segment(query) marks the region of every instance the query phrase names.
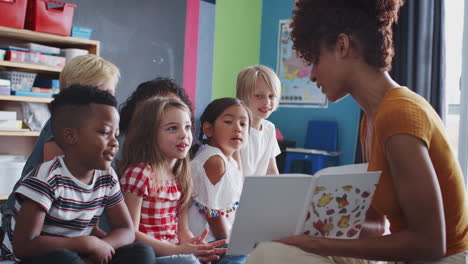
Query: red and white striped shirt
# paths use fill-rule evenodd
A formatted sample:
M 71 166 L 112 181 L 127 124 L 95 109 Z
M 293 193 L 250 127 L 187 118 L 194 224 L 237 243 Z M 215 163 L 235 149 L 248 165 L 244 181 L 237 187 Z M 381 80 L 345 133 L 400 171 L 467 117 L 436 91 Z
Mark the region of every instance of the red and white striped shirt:
M 142 197 L 143 201 L 141 209 L 141 213 L 139 227 L 139 231 L 154 237 L 159 240 L 168 242 L 172 244 L 178 244 L 178 208 L 182 195 L 182 189 L 177 180 L 158 181 L 157 185 L 153 188 L 155 184 L 155 173 L 149 165 L 141 163 L 130 166 L 120 178 L 122 192 L 127 192 Z

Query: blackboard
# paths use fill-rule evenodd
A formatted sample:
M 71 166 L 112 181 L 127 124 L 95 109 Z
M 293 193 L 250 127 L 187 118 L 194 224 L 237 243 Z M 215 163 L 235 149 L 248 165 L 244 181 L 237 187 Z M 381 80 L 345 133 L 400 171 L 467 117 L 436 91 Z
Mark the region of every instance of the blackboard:
M 173 78 L 182 85 L 186 12 L 186 0 L 142 0 L 138 1 L 124 0 L 68 0 L 63 2 L 76 4 L 74 15 L 73 24 L 94 29 L 90 38 L 101 41 L 100 54 L 103 58 L 112 62 L 120 68 L 121 78 L 117 87 L 116 96 L 120 104 L 134 91 L 139 83 L 161 76 Z

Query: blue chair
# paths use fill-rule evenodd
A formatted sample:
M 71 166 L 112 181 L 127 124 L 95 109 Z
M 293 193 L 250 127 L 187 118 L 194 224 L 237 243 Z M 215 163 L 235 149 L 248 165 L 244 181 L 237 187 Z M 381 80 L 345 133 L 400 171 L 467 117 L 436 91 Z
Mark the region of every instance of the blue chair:
M 338 157 L 340 154 L 337 150 L 338 129 L 336 121 L 326 121 L 312 120 L 308 122 L 306 139 L 304 148 L 287 148 L 284 169 L 283 173 L 290 173 L 292 164 L 294 160 L 300 160 L 311 164 L 312 174 L 314 174 L 328 165 L 338 165 Z

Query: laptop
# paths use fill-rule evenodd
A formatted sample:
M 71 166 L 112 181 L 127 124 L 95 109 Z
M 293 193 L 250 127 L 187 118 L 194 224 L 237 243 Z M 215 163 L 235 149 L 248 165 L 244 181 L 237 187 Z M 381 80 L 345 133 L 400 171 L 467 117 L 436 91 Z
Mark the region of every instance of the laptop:
M 232 230 L 227 254 L 232 255 L 238 255 L 249 254 L 260 242 L 278 239 L 295 234 L 298 223 L 298 219 L 303 215 L 306 195 L 311 184 L 312 176 L 301 174 L 288 174 L 283 176 L 279 175 L 271 176 L 250 176 L 245 178 L 243 189 Z

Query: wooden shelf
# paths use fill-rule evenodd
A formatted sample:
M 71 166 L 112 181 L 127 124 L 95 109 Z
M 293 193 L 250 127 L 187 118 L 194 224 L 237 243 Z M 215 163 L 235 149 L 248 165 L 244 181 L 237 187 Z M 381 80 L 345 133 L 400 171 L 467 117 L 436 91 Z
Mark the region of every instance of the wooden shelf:
M 22 40 L 30 42 L 40 43 L 48 45 L 56 46 L 60 48 L 77 48 L 84 49 L 88 50 L 91 54 L 99 55 L 99 50 L 100 42 L 95 40 L 90 40 L 66 36 L 62 36 L 51 34 L 32 31 L 31 30 L 11 28 L 9 27 L 0 26 L 0 38 L 6 38 L 11 39 Z
M 0 131 L 0 136 L 24 136 L 33 137 L 37 137 L 40 135 L 40 131 Z
M 7 194 L 0 194 L 0 200 L 7 200 L 9 195 Z
M 26 63 L 9 61 L 0 61 L 0 67 L 5 67 L 12 68 L 8 70 L 15 70 L 31 72 L 38 73 L 50 73 L 59 74 L 63 68 L 59 67 L 54 67 L 43 65 Z
M 0 95 L 0 101 L 10 101 L 29 102 L 48 103 L 52 102 L 53 100 L 53 98 L 41 97 L 36 97 L 18 96 L 4 95 Z

